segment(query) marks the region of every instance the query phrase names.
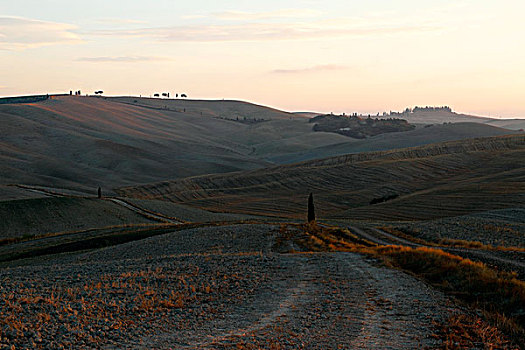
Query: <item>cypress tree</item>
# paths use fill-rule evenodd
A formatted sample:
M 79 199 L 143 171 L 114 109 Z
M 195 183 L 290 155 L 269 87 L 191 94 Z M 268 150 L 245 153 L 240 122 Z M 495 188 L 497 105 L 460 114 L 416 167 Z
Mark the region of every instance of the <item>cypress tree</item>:
M 102 187 L 98 187 L 98 192 L 97 190 L 98 194 L 98 198 L 101 198 L 102 197 L 101 188 Z
M 313 198 L 313 194 L 311 192 L 308 199 L 308 214 L 307 218 L 308 222 L 316 221 L 315 220 L 315 210 Z

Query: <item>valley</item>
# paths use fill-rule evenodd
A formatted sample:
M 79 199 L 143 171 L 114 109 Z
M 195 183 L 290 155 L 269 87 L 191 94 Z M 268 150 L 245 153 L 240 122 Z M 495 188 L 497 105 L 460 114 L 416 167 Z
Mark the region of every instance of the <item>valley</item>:
M 309 120 L 318 114 L 290 113 L 241 101 L 162 99 L 127 97 L 52 96 L 42 101 L 0 104 L 2 127 L 0 149 L 0 349 L 23 348 L 255 349 L 398 348 L 521 348 L 525 334 L 525 244 L 525 134 L 519 130 L 520 121 L 504 121 L 457 114 L 444 110 L 417 110 L 406 115 L 411 128 L 359 138 L 315 130 Z M 305 224 L 308 194 L 313 193 L 316 221 Z

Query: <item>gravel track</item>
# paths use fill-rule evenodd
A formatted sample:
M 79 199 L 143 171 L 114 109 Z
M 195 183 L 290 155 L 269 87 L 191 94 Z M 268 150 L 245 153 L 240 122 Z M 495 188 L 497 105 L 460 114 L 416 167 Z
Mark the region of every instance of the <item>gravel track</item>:
M 169 218 L 162 215 L 151 212 L 118 198 L 108 198 L 107 200 L 124 207 L 150 219 L 165 223 L 177 224 L 182 222 Z
M 375 266 L 371 260 L 354 253 L 276 253 L 273 248 L 280 234 L 277 226 L 263 225 L 234 225 L 221 227 L 189 229 L 85 253 L 50 256 L 31 265 L 0 268 L 0 348 L 19 347 L 50 348 L 148 348 L 227 349 L 242 346 L 261 348 L 271 347 L 321 349 L 342 347 L 351 348 L 388 349 L 434 347 L 438 341 L 433 336 L 435 322 L 444 322 L 453 312 L 460 312 L 444 295 L 417 279 L 399 271 Z

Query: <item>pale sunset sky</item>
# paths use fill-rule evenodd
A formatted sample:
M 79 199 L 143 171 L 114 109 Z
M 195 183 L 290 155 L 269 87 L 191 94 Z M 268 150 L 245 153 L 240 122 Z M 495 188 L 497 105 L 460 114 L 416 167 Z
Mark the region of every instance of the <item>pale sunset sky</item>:
M 435 106 L 448 105 L 458 112 L 497 117 L 525 117 L 525 2 L 521 0 L 373 0 L 363 1 L 341 0 L 312 0 L 218 1 L 200 0 L 170 1 L 98 0 L 94 1 L 30 0 L 0 0 L 0 96 L 63 92 L 80 88 L 85 94 L 101 89 L 108 95 L 149 95 L 157 92 L 186 93 L 191 98 L 241 99 L 290 111 L 341 112 L 375 113 L 415 106 Z

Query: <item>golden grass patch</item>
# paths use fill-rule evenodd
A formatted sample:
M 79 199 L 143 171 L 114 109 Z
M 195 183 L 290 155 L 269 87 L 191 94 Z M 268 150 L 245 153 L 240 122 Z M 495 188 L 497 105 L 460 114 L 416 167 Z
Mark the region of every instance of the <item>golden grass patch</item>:
M 344 251 L 362 253 L 375 257 L 383 261 L 386 265 L 403 269 L 418 276 L 447 293 L 456 297 L 472 307 L 484 310 L 489 320 L 496 325 L 507 335 L 515 339 L 525 339 L 525 282 L 517 279 L 516 274 L 496 271 L 482 263 L 463 258 L 432 247 L 423 247 L 415 248 L 395 245 L 379 246 L 358 238 L 349 231 L 344 229 L 312 223 L 298 226 L 308 235 L 309 240 L 303 241 L 303 246 L 314 251 Z

